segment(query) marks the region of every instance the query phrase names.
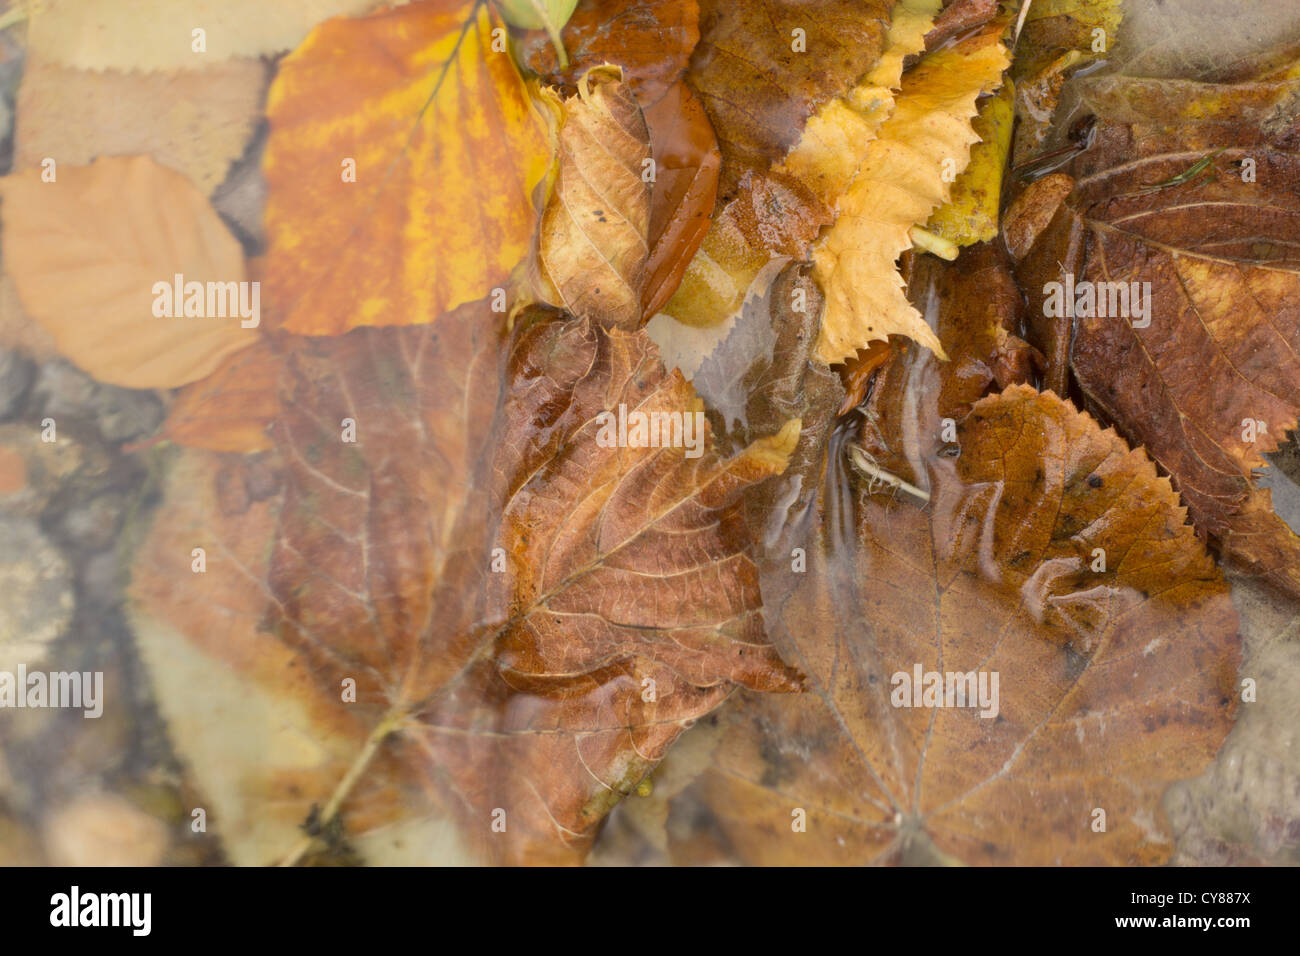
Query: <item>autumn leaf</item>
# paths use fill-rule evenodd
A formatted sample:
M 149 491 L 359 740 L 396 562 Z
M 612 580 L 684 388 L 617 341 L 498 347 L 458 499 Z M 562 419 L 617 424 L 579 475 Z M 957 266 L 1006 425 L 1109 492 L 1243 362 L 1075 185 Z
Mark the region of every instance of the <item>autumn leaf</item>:
M 998 235 L 1004 172 L 1010 152 L 1014 122 L 1014 86 L 1008 79 L 996 94 L 982 99 L 971 129 L 980 138 L 971 148 L 969 164 L 954 181 L 949 199 L 934 212 L 926 224 L 926 230 L 961 247 L 991 240 Z
M 428 323 L 457 306 L 489 295 L 528 254 L 538 217 L 536 192 L 550 165 L 548 129 L 507 51 L 493 48 L 494 14 L 482 0 L 427 0 L 357 20 L 335 19 L 321 25 L 281 63 L 266 106 L 271 129 L 263 166 L 269 190 L 266 208 L 267 292 L 285 314 L 284 329 L 300 334 L 337 335 L 355 327 Z M 459 227 L 473 223 L 472 239 Z
M 1063 381 L 1068 367 L 1089 400 L 1171 474 L 1198 528 L 1216 540 L 1227 558 L 1293 594 L 1300 593 L 1300 539 L 1273 511 L 1268 490 L 1257 488 L 1253 474 L 1296 426 L 1300 409 L 1300 272 L 1293 252 L 1300 164 L 1293 147 L 1297 80 L 1241 87 L 1123 79 L 1098 81 L 1083 94 L 1108 120 L 1098 128 L 1093 146 L 1070 167 L 1077 184 L 1020 265 L 1019 275 L 1030 300 L 1031 329 L 1049 361 L 1048 380 Z M 1048 302 L 1069 274 L 1073 289 L 1099 289 L 1107 301 L 1070 321 Z M 1128 307 L 1108 302 L 1122 290 L 1131 294 Z M 1185 175 L 1200 163 L 1200 174 Z
M 657 104 L 680 79 L 699 37 L 697 0 L 580 0 L 560 34 L 570 62 L 566 68 L 559 65 L 555 46 L 545 33 L 535 30 L 520 37 L 519 48 L 522 63 L 542 77 L 545 82 L 575 93 L 577 79 L 591 68 L 610 63 L 621 67 L 643 110 Z
M 959 173 L 969 160 L 969 147 L 979 139 L 970 126 L 978 95 L 996 88 L 1009 61 L 995 26 L 930 54 L 906 75 L 892 112 L 868 147 L 865 160 L 848 192 L 838 201 L 836 221 L 812 249 L 815 274 L 827 299 L 818 354 L 827 363 L 840 362 L 871 342 L 901 333 L 937 351 L 940 345 L 920 314 L 908 303 L 896 265 L 899 256 L 913 245 L 912 233 L 950 194 L 943 177 L 946 163 Z
M 979 402 L 959 430 L 960 458 L 930 461 L 931 510 L 881 494 L 858 493 L 853 542 L 837 544 L 829 532 L 810 544 L 808 570 L 782 599 L 772 634 L 808 674 L 811 691 L 777 710 L 753 699 L 724 718 L 731 725 L 701 786 L 735 852 L 750 863 L 966 862 L 974 864 L 1159 863 L 1173 848 L 1159 800 L 1170 781 L 1194 775 L 1209 761 L 1229 728 L 1236 664 L 1235 617 L 1224 582 L 1195 539 L 1174 496 L 1146 458 L 1054 396 L 1017 387 Z M 896 706 L 902 674 L 911 679 L 920 672 L 984 674 L 984 708 Z M 1109 554 L 1108 571 L 1090 571 L 1095 546 Z M 792 808 L 805 809 L 807 832 L 792 832 Z M 1095 808 L 1106 811 L 1106 831 L 1094 831 Z
M 608 331 L 588 321 L 523 314 L 507 348 L 485 302 L 462 307 L 428 328 L 369 330 L 299 343 L 282 384 L 283 410 L 272 429 L 284 487 L 273 498 L 241 500 L 227 515 L 215 504 L 214 476 L 226 458 L 186 451 L 135 573 L 136 619 L 159 699 L 202 786 L 211 793 L 229 852 L 238 863 L 302 858 L 299 827 L 315 804 L 321 826 L 338 816 L 337 836 L 373 863 L 398 859 L 394 835 L 454 819 L 459 836 L 440 838 L 479 858 L 537 862 L 580 859 L 605 811 L 640 780 L 687 724 L 720 703 L 737 683 L 757 689 L 793 690 L 798 680 L 764 641 L 757 583 L 737 499 L 746 486 L 783 469 L 799 424 L 723 459 L 705 431 L 699 458 L 682 448 L 607 447 L 598 440 L 601 409 L 689 413 L 701 407 L 681 376 L 666 374 L 645 334 Z M 244 746 L 238 730 L 191 718 L 246 705 L 263 738 Z M 201 701 L 185 676 L 195 667 L 213 671 Z M 195 546 L 206 548 L 205 574 L 189 574 Z M 491 829 L 497 807 L 509 821 L 504 835 Z M 248 704 L 222 703 L 230 687 Z M 354 680 L 355 704 L 339 695 Z
M 249 453 L 271 449 L 272 443 L 267 431 L 279 410 L 277 384 L 284 357 L 268 337 L 229 356 L 208 376 L 187 386 L 179 392 L 160 431 L 160 437 L 178 444 L 226 452 Z
M 564 93 L 577 92 L 577 81 L 591 69 L 609 63 L 620 66 L 642 112 L 648 131 L 653 165 L 639 170 L 650 182 L 649 252 L 642 287 L 642 317 L 652 317 L 674 292 L 708 229 L 714 206 L 721 159 L 708 115 L 681 77 L 699 36 L 696 0 L 622 0 L 612 3 L 584 0 L 563 30 L 563 44 L 572 56 L 567 69 L 559 68 L 553 44 L 536 31 L 522 36 L 519 50 L 523 62 Z
M 232 307 L 230 316 L 185 317 L 189 292 L 172 302 L 175 276 L 183 276 L 183 290 L 191 283 L 241 283 L 246 277 L 242 250 L 201 193 L 183 176 L 144 157 L 104 157 L 89 166 L 57 166 L 53 183 L 44 181 L 44 167 L 0 179 L 6 271 L 12 278 L 25 312 L 53 335 L 60 353 L 103 382 L 137 388 L 177 387 L 207 376 L 227 356 L 254 343 L 261 333 Z M 173 316 L 157 315 L 158 283 L 165 285 Z
M 635 329 L 642 315 L 642 293 L 647 259 L 651 190 L 643 174 L 650 157 L 649 136 L 642 114 L 618 67 L 598 67 L 579 79 L 579 93 L 556 106 L 562 122 L 559 134 L 559 171 L 541 222 L 539 264 L 548 303 L 566 308 L 572 314 Z

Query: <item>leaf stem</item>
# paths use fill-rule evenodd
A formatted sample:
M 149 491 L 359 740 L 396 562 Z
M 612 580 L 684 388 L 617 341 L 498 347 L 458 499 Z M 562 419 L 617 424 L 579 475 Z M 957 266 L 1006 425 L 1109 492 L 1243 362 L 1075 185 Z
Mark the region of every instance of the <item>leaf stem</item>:
M 358 754 L 319 815 L 319 825 L 322 830 L 337 816 L 344 802 L 382 745 L 404 720 L 408 712 L 403 709 L 389 712 L 372 731 Z M 310 836 L 300 842 L 279 866 L 296 866 L 316 841 L 316 837 Z

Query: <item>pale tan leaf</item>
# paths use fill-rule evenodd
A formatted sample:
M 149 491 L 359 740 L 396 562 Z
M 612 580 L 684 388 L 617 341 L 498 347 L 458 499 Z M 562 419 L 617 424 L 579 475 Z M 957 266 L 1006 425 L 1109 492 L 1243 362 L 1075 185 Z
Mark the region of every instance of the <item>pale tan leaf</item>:
M 178 273 L 187 282 L 244 282 L 245 268 L 241 248 L 202 195 L 186 178 L 146 157 L 104 157 L 89 166 L 58 166 L 56 182 L 44 182 L 39 170 L 12 175 L 0 181 L 6 270 L 12 277 L 25 311 L 53 335 L 60 353 L 103 382 L 135 388 L 175 387 L 197 380 L 214 370 L 224 357 L 258 340 L 257 328 L 243 328 L 241 317 L 156 317 L 154 284 L 172 284 Z

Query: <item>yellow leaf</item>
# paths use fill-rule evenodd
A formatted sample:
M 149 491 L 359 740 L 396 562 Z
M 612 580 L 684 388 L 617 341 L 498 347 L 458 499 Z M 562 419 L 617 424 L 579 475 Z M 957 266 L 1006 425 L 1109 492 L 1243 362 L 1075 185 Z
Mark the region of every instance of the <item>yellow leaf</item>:
M 831 206 L 848 188 L 865 157 L 866 147 L 890 112 L 906 58 L 924 49 L 924 38 L 942 4 L 939 0 L 905 0 L 894 7 L 883 53 L 877 63 L 845 97 L 827 101 L 810 117 L 798 142 L 770 176 L 746 179 L 739 196 L 717 214 L 710 230 L 685 273 L 679 290 L 662 312 L 683 325 L 704 328 L 720 325 L 736 314 L 760 271 L 777 255 L 803 255 L 807 244 L 831 218 Z
M 166 286 L 168 298 L 179 274 L 185 283 L 243 283 L 246 271 L 240 246 L 210 206 L 206 198 L 184 177 L 146 157 L 101 157 L 92 166 L 58 166 L 54 183 L 43 181 L 40 169 L 0 179 L 6 265 L 25 311 L 53 335 L 60 352 L 100 381 L 133 388 L 177 387 L 208 375 L 226 356 L 255 342 L 260 334 L 256 327 L 243 328 L 237 309 L 227 317 L 168 317 L 154 314 L 161 295 L 154 285 Z M 172 301 L 171 316 L 185 316 L 183 301 Z M 205 285 L 204 312 L 213 295 Z
M 529 251 L 538 215 L 533 193 L 551 164 L 549 132 L 511 58 L 493 37 L 498 23 L 482 0 L 430 0 L 358 20 L 328 20 L 282 62 L 267 105 L 271 131 L 263 167 L 268 185 L 266 283 L 287 331 L 332 336 L 358 326 L 427 324 L 456 306 L 491 295 Z
M 932 215 L 925 228 L 961 247 L 993 239 L 998 230 L 1001 191 L 1014 123 L 1014 87 L 1009 79 L 997 95 L 984 99 L 972 126 L 980 141 L 972 147 L 969 165 L 954 182 L 950 199 Z
M 648 132 L 642 113 L 618 66 L 592 68 L 579 81 L 579 94 L 564 101 L 559 143 L 559 169 L 554 189 L 542 218 L 539 257 L 548 303 L 564 307 L 574 315 L 596 319 L 603 323 L 635 327 L 641 318 L 641 294 L 647 257 L 651 194 L 650 183 L 643 177 L 644 163 L 650 156 Z
M 942 346 L 924 319 L 908 301 L 895 263 L 912 244 L 910 229 L 926 221 L 934 209 L 948 199 L 949 186 L 944 177 L 945 165 L 960 173 L 969 160 L 969 147 L 979 139 L 970 126 L 978 96 L 997 87 L 1009 60 L 997 29 L 984 31 L 931 54 L 905 76 L 893 112 L 867 150 L 867 156 L 847 194 L 839 201 L 836 221 L 813 249 L 814 273 L 827 297 L 817 355 L 827 364 L 843 361 L 871 342 L 896 334 L 908 336 L 943 356 Z
M 256 57 L 294 48 L 315 25 L 333 16 L 361 14 L 381 6 L 395 6 L 407 0 L 275 0 L 69 0 L 29 0 L 30 20 L 27 36 L 29 52 L 49 62 L 87 70 L 151 71 L 195 68 L 236 56 Z

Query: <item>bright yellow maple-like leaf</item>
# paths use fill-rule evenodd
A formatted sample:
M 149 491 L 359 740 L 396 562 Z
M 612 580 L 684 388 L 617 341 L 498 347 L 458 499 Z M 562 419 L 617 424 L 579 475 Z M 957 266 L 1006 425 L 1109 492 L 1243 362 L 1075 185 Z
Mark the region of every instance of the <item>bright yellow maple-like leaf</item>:
M 893 10 L 883 53 L 874 68 L 844 97 L 828 101 L 808 120 L 800 139 L 777 169 L 803 184 L 820 201 L 831 206 L 848 189 L 864 159 L 867 146 L 893 107 L 894 93 L 900 85 L 905 59 L 924 50 L 925 37 L 942 5 L 941 0 L 902 0 Z M 662 312 L 686 326 L 705 328 L 723 325 L 738 312 L 751 285 L 772 256 L 768 250 L 751 246 L 728 208 L 718 213 L 698 252 L 686 270 L 679 290 Z
M 528 252 L 538 217 L 537 189 L 551 165 L 551 134 L 502 40 L 496 15 L 483 0 L 429 0 L 357 20 L 327 20 L 282 62 L 266 108 L 271 128 L 264 165 L 268 185 L 266 286 L 283 328 L 302 334 L 335 335 L 359 326 L 427 324 L 458 305 L 490 296 Z
M 869 343 L 897 333 L 912 338 L 944 357 L 942 347 L 922 315 L 909 303 L 896 264 L 899 256 L 913 244 L 910 232 L 950 197 L 944 168 L 958 173 L 968 164 L 970 146 L 979 140 L 971 125 L 979 95 L 997 88 L 1010 61 L 997 28 L 986 30 L 930 54 L 904 77 L 893 111 L 867 149 L 866 158 L 847 194 L 838 201 L 836 221 L 813 248 L 814 273 L 827 297 L 817 355 L 827 363 L 841 362 Z

